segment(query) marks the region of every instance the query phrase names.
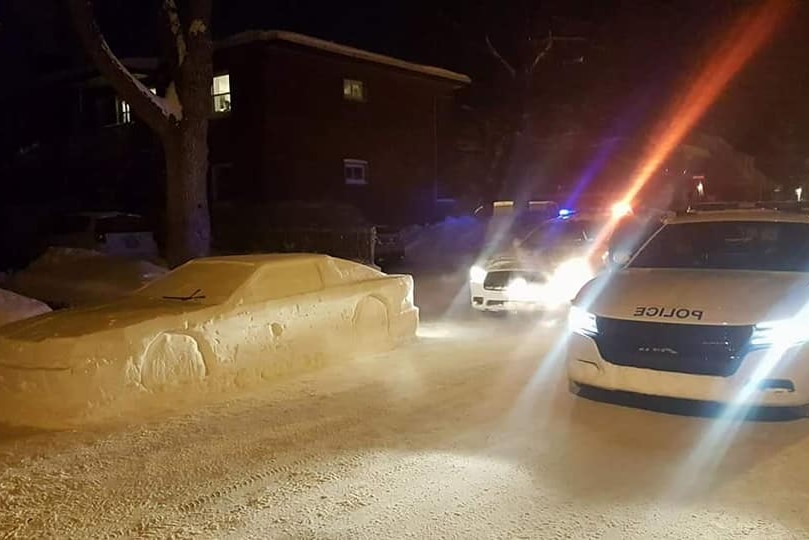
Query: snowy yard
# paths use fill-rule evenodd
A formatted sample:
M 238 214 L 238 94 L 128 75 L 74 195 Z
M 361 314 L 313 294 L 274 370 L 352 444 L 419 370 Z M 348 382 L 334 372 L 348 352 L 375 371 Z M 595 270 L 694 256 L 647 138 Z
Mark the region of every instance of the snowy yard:
M 416 276 L 416 301 L 422 305 L 423 325 L 419 342 L 396 351 L 274 381 L 261 391 L 229 402 L 160 419 L 132 419 L 129 424 L 58 433 L 6 428 L 0 435 L 0 537 L 251 538 L 673 538 L 806 538 L 809 534 L 809 421 L 719 422 L 713 419 L 572 398 L 567 392 L 556 347 L 560 327 L 531 321 L 480 317 L 467 312 L 461 273 L 455 276 Z

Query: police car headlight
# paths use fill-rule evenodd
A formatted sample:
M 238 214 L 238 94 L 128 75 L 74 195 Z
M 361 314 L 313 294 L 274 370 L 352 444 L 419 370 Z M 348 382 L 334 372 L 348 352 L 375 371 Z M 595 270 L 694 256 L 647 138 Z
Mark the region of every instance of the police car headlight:
M 568 327 L 570 332 L 588 336 L 592 336 L 598 333 L 597 322 L 595 315 L 577 306 L 571 306 L 568 317 Z
M 506 288 L 506 293 L 510 301 L 521 301 L 525 302 L 538 301 L 541 295 L 542 290 L 541 286 L 535 283 L 529 283 L 526 279 L 519 277 L 510 281 Z
M 771 346 L 782 347 L 788 347 L 809 341 L 809 333 L 807 330 L 806 325 L 797 319 L 785 319 L 787 320 L 771 321 L 759 323 L 755 325 L 750 341 L 750 346 L 763 347 Z
M 469 275 L 470 282 L 474 284 L 483 284 L 487 275 L 487 271 L 483 268 L 479 266 L 475 265 L 470 268 Z
M 559 291 L 564 291 L 568 296 L 568 300 L 572 299 L 581 288 L 583 286 L 594 277 L 594 273 L 590 264 L 586 258 L 572 258 L 561 263 L 556 269 L 553 274 L 552 281 L 553 286 Z

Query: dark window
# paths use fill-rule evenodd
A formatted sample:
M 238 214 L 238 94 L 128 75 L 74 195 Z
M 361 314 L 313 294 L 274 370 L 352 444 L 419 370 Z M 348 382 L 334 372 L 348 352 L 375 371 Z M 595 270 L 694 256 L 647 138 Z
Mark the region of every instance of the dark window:
M 629 266 L 644 268 L 677 268 L 809 272 L 809 224 L 800 223 L 728 221 L 724 222 L 705 222 L 670 224 L 661 229 L 638 254 Z
M 365 185 L 369 182 L 367 176 L 368 170 L 368 165 L 367 161 L 352 159 L 344 159 L 344 169 L 345 183 L 349 185 Z

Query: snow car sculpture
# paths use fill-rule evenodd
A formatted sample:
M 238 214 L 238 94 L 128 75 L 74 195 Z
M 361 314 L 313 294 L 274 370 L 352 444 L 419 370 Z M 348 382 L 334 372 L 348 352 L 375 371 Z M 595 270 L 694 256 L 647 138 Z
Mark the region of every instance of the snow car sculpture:
M 414 336 L 418 325 L 418 310 L 413 303 L 413 277 L 387 275 L 361 264 L 322 255 L 260 255 L 208 258 L 191 261 L 124 298 L 111 303 L 56 312 L 4 326 L 0 332 L 0 421 L 16 423 L 22 414 L 25 423 L 62 425 L 64 419 L 92 411 L 94 416 L 107 417 L 136 407 L 147 398 L 166 394 L 186 397 L 235 385 L 249 385 L 282 371 L 329 359 L 384 350 Z

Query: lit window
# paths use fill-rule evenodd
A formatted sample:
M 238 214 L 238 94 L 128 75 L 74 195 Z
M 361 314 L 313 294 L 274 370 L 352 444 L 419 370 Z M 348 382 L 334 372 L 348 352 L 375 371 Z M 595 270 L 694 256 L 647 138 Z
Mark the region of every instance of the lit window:
M 132 121 L 131 107 L 129 103 L 125 101 L 118 97 L 116 97 L 116 115 L 118 124 L 122 124 L 131 123 Z M 150 93 L 157 94 L 157 88 L 149 88 Z
M 117 97 L 116 100 L 117 122 L 120 124 L 124 124 L 132 122 L 131 109 L 129 103 Z
M 368 181 L 367 173 L 368 169 L 368 162 L 366 161 L 353 159 L 344 159 L 344 167 L 345 183 L 348 185 L 366 185 Z
M 228 113 L 231 109 L 231 95 L 229 74 L 224 74 L 219 76 L 214 76 L 212 87 L 213 109 L 214 113 Z
M 344 99 L 352 101 L 363 102 L 365 101 L 365 90 L 363 81 L 348 79 L 344 79 L 343 83 L 343 93 Z

